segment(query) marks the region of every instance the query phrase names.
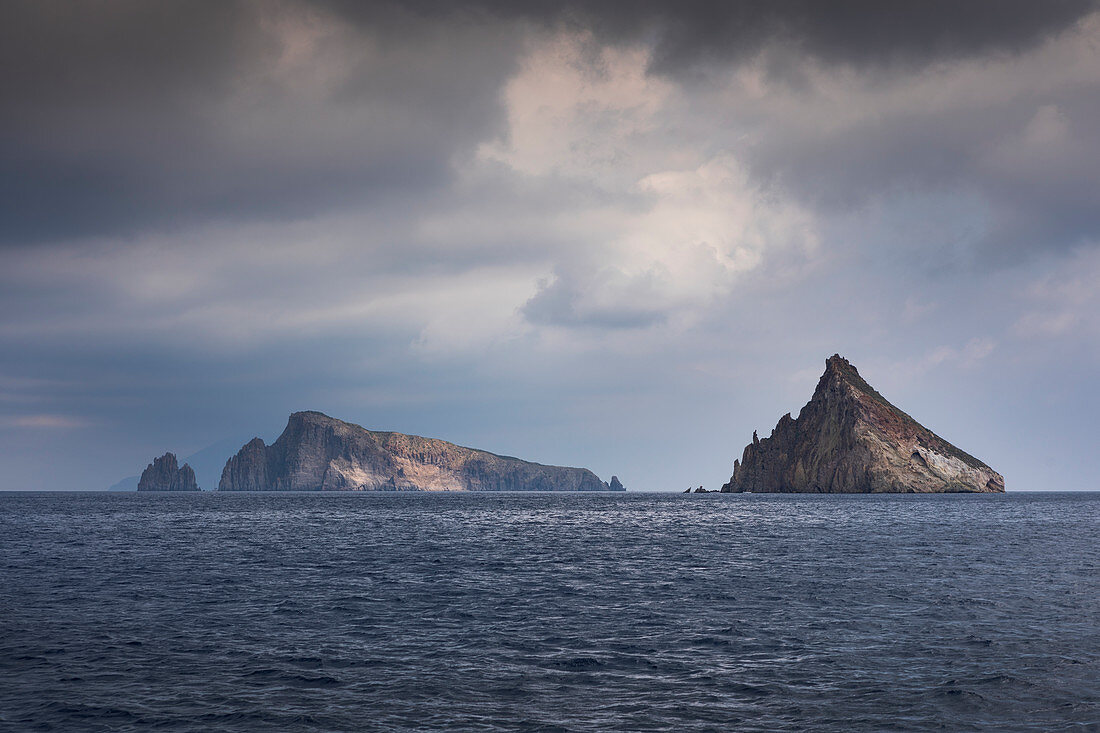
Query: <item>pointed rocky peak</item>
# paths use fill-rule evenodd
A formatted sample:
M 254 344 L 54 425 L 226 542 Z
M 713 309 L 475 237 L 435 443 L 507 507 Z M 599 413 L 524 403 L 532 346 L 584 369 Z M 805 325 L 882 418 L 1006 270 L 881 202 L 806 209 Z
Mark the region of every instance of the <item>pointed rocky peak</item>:
M 241 448 L 237 453 L 230 457 L 229 461 L 237 460 L 252 459 L 256 456 L 265 456 L 268 447 L 264 441 L 260 437 L 255 437 L 245 444 Z
M 911 431 L 927 431 L 909 415 L 892 404 L 862 377 L 855 366 L 839 354 L 835 354 L 826 361 L 826 367 L 809 405 L 825 403 L 842 410 L 850 410 L 858 414 L 864 419 L 874 422 L 889 422 L 905 425 Z
M 179 490 L 199 490 L 194 470 L 188 463 L 184 463 L 178 470 L 179 484 Z
M 826 360 L 825 370 L 812 397 L 794 420 L 788 413 L 781 418 L 769 438 L 759 439 L 755 432 L 724 491 L 785 492 L 919 492 L 967 491 L 983 492 L 1004 491 L 1004 479 L 985 464 L 931 432 L 906 413 L 894 406 L 861 377 L 857 369 L 846 359 L 836 354 Z
M 815 397 L 831 390 L 836 391 L 843 387 L 849 387 L 858 392 L 878 395 L 877 391 L 861 377 L 856 367 L 837 353 L 825 361 L 825 370 L 820 379 L 815 393 Z
M 178 460 L 175 454 L 171 452 L 166 452 L 163 456 L 154 459 L 148 468 L 152 468 L 156 470 L 168 471 L 174 473 L 179 471 Z
M 825 374 L 834 374 L 841 375 L 854 374 L 858 377 L 858 370 L 845 358 L 837 354 L 826 359 L 826 369 Z
M 218 489 L 223 491 L 228 487 L 239 487 L 243 490 L 263 490 L 267 488 L 268 447 L 261 438 L 255 437 L 243 446 L 237 453 L 229 458 L 223 469 Z

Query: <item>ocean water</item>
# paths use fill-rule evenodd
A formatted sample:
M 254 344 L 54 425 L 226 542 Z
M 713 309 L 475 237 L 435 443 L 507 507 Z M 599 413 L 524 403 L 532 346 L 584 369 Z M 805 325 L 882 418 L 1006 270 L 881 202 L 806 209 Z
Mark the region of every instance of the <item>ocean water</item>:
M 816 496 L 597 494 L 86 494 L 0 494 L 0 731 L 392 731 L 644 731 L 1019 731 L 1100 730 L 1100 493 L 924 496 Z

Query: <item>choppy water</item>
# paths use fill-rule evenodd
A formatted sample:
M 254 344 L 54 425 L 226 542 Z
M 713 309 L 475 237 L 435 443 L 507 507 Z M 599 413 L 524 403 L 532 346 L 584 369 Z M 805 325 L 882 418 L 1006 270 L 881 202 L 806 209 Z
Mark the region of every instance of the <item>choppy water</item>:
M 491 494 L 214 494 L 134 494 L 0 494 L 0 730 L 192 730 L 267 731 L 413 730 L 672 731 L 1100 730 L 1100 494 L 1012 494 L 997 496 L 746 496 Z

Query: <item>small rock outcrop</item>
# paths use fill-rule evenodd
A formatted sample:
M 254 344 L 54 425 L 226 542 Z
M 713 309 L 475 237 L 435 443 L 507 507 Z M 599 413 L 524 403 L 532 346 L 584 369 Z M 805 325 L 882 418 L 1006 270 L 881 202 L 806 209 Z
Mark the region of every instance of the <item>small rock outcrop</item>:
M 855 367 L 837 354 L 826 361 L 826 368 L 810 401 L 801 410 L 797 419 L 784 414 L 768 438 L 760 439 L 755 432 L 722 492 L 867 493 L 1004 492 L 1004 478 L 996 471 L 928 430 L 885 399 L 861 377 Z
M 610 487 L 587 469 L 541 465 L 460 446 L 444 441 L 399 433 L 374 431 L 312 411 L 292 413 L 283 434 L 269 447 L 259 438 L 253 439 L 225 464 L 218 490 L 223 491 L 593 491 L 622 490 L 622 484 L 614 476 Z
M 625 488 L 617 476 L 613 475 L 607 488 L 611 491 L 625 491 Z
M 182 467 L 178 467 L 177 458 L 173 453 L 169 452 L 155 460 L 145 468 L 138 482 L 137 491 L 199 491 L 194 471 L 186 462 Z

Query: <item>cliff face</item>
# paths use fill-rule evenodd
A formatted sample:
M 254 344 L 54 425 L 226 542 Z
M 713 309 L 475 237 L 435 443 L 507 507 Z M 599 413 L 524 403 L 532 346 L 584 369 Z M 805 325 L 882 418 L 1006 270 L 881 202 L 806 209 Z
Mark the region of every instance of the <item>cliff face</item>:
M 440 440 L 389 432 L 373 431 L 314 412 L 292 413 L 285 430 L 271 447 L 256 437 L 226 463 L 218 489 L 225 491 L 315 491 L 357 491 L 447 490 L 472 491 L 536 490 L 553 491 L 603 491 L 611 488 L 587 469 L 540 465 L 459 446 Z
M 735 461 L 733 475 L 722 492 L 924 493 L 945 492 L 1004 492 L 1004 478 L 988 466 L 950 444 L 889 403 L 863 379 L 848 361 L 836 354 L 826 361 L 826 369 L 811 400 L 803 407 L 797 419 L 784 414 L 769 437 L 760 440 L 755 432 L 740 461 Z
M 196 482 L 195 474 L 191 466 L 185 463 L 182 467 L 178 467 L 176 456 L 172 452 L 168 452 L 148 465 L 141 475 L 137 489 L 139 491 L 196 491 L 200 490 Z

